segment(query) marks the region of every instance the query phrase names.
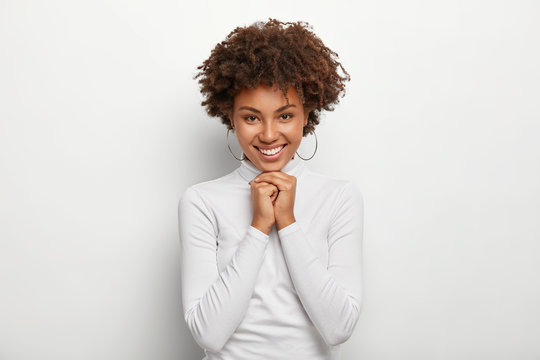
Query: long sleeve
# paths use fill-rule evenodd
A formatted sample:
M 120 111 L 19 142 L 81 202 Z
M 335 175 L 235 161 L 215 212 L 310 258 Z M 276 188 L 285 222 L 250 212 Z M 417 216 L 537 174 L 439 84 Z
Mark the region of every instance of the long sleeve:
M 278 233 L 290 275 L 298 295 L 308 315 L 323 338 L 328 345 L 337 345 L 346 341 L 352 333 L 359 318 L 362 296 L 361 273 L 361 247 L 363 235 L 363 202 L 361 194 L 353 183 L 347 182 L 341 193 L 335 209 L 331 215 L 331 221 L 328 233 L 328 266 L 323 265 L 305 236 L 301 228 L 296 222 L 282 229 Z
M 217 244 L 217 225 L 214 216 L 196 190 L 190 187 L 185 192 L 180 200 L 178 208 L 180 241 L 181 242 L 182 299 L 185 320 L 195 340 L 200 346 L 213 352 L 218 352 L 229 339 L 245 315 L 263 259 L 269 236 L 251 226 L 247 230 L 246 235 L 240 243 L 231 261 L 222 272 L 218 271 L 216 260 Z

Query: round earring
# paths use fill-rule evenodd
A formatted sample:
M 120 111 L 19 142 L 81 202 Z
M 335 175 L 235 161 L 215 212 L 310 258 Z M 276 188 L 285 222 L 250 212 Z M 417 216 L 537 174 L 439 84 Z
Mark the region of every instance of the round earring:
M 312 159 L 317 151 L 318 146 L 318 142 L 317 137 L 314 129 L 313 134 L 315 137 L 316 144 L 315 145 L 315 150 L 313 154 L 308 158 L 304 158 L 298 154 L 298 152 L 295 153 L 300 157 L 300 158 L 304 160 L 308 160 Z
M 242 157 L 240 158 L 236 157 L 232 151 L 232 150 L 229 143 L 229 135 L 230 129 L 228 129 L 227 132 L 227 145 L 229 150 L 231 154 L 236 160 L 241 161 L 243 160 L 243 155 L 244 155 L 242 152 Z

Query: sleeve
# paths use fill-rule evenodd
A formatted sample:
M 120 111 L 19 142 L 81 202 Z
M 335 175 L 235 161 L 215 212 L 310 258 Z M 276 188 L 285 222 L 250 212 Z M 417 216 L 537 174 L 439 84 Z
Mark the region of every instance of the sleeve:
M 331 216 L 328 234 L 328 267 L 323 264 L 308 241 L 299 225 L 295 222 L 282 229 L 278 233 L 290 275 L 298 295 L 308 315 L 323 338 L 328 345 L 337 345 L 346 341 L 351 335 L 359 318 L 362 296 L 361 271 L 361 251 L 363 235 L 363 201 L 362 196 L 355 184 L 348 182 L 344 188 L 337 202 L 337 206 Z
M 218 272 L 217 257 L 217 228 L 215 219 L 196 190 L 191 187 L 186 190 L 178 204 L 179 230 L 181 249 L 182 299 L 185 320 L 196 342 L 203 348 L 215 352 L 220 351 L 244 317 L 264 256 L 265 249 L 269 239 L 268 235 L 251 226 L 248 229 L 244 238 L 240 243 L 231 261 L 222 272 Z

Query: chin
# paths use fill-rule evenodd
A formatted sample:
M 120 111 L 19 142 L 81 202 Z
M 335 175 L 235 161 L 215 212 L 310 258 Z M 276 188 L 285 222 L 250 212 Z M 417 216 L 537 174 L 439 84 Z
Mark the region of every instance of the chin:
M 275 164 L 261 164 L 262 170 L 262 171 L 266 172 L 279 171 L 285 166 L 285 164 L 277 163 Z
M 288 163 L 288 161 L 292 159 L 292 155 L 289 160 L 285 161 L 282 160 L 274 162 L 259 162 L 258 164 L 260 169 L 265 172 L 277 171 L 281 171 L 284 166 Z

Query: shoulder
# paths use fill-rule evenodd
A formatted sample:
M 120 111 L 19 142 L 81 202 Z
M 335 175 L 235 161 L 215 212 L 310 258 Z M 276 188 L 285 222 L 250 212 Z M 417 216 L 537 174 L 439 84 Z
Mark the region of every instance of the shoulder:
M 306 169 L 304 179 L 305 186 L 310 188 L 320 193 L 331 193 L 331 195 L 340 198 L 353 196 L 354 197 L 362 199 L 362 194 L 359 188 L 355 182 L 349 179 L 337 177 L 319 173 Z
M 363 226 L 364 208 L 364 199 L 359 187 L 356 182 L 349 179 L 315 173 L 311 173 L 308 178 L 311 183 L 316 185 L 316 192 L 312 193 L 312 198 L 321 199 L 327 208 L 331 234 L 335 235 L 345 231 L 349 231 Z
M 237 187 L 242 183 L 240 180 L 236 170 L 225 175 L 215 179 L 205 181 L 188 186 L 184 191 L 180 199 L 180 203 L 185 202 L 200 202 L 208 204 L 211 199 L 219 198 L 229 191 L 232 188 Z

